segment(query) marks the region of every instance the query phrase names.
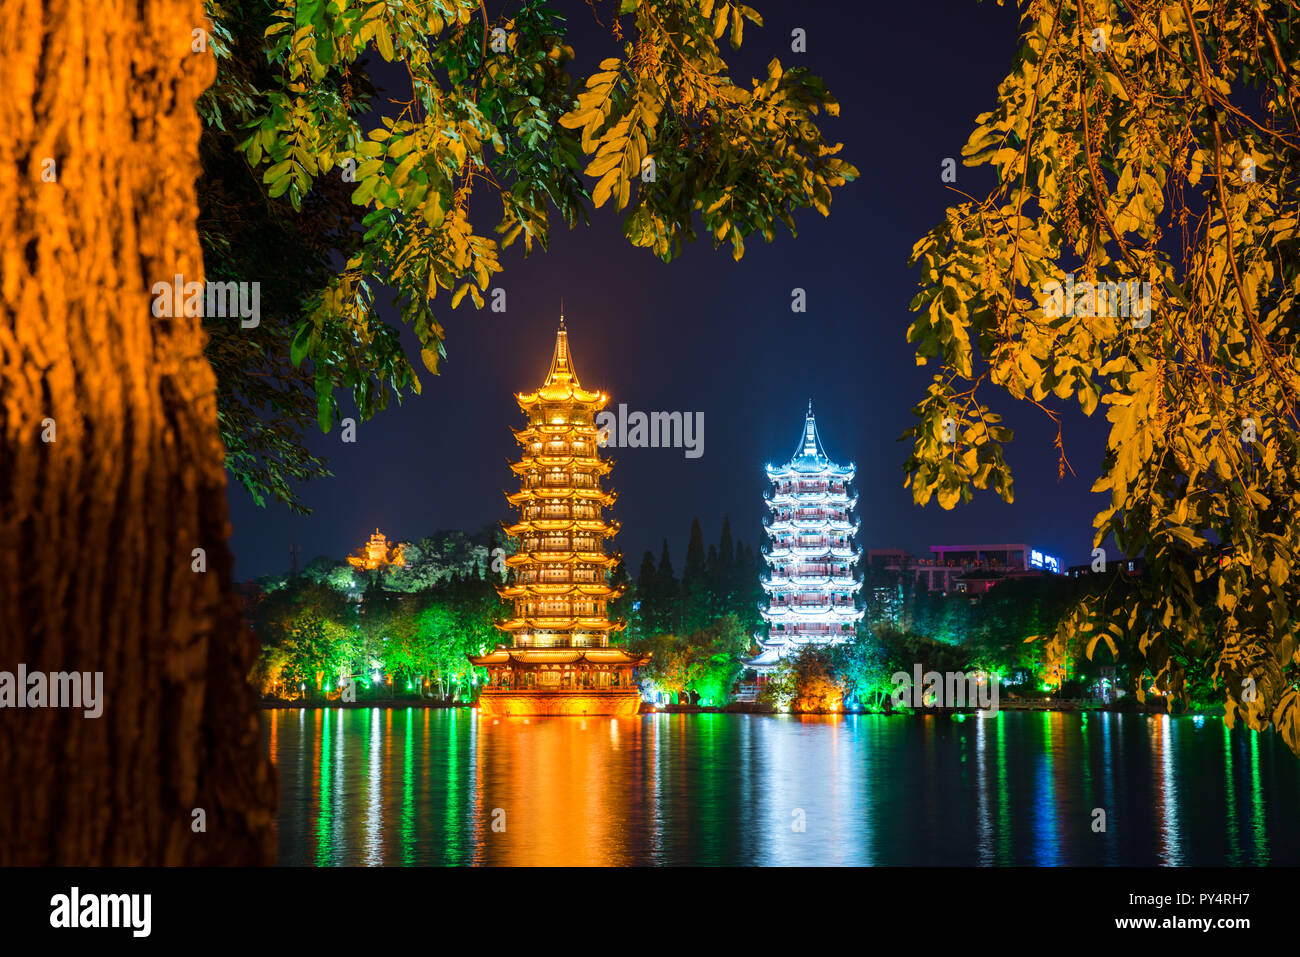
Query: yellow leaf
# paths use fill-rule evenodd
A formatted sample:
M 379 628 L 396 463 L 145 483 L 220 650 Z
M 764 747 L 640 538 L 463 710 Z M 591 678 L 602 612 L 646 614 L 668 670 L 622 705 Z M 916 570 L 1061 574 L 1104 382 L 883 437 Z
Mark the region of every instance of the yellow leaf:
M 603 205 L 609 197 L 614 184 L 620 175 L 620 167 L 616 166 L 606 173 L 598 183 L 592 195 L 593 205 L 598 208 Z

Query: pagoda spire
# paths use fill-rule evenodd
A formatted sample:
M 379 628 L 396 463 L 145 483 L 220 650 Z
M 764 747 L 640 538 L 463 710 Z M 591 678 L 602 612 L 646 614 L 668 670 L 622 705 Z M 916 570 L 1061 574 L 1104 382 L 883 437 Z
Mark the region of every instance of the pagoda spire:
M 551 365 L 544 383 L 544 387 L 550 387 L 556 385 L 571 385 L 576 388 L 580 388 L 580 384 L 576 375 L 572 362 L 564 320 L 562 311 Z
M 821 444 L 812 408 L 812 403 L 810 398 L 803 431 L 799 444 L 796 447 L 795 458 L 808 457 L 822 459 L 828 459 Z

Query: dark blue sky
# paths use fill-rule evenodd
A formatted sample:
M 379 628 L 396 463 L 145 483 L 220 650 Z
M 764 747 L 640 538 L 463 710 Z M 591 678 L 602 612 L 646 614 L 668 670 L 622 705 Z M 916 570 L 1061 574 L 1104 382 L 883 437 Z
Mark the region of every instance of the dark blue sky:
M 1087 421 L 1074 407 L 1065 414 L 1065 448 L 1079 476 L 1058 481 L 1053 426 L 1039 410 L 988 394 L 1017 434 L 1006 454 L 1016 476 L 1014 505 L 986 492 L 952 512 L 913 506 L 901 469 L 909 445 L 898 441 L 935 368 L 917 366 L 905 338 L 920 273 L 906 266 L 911 247 L 958 198 L 939 180 L 942 158 L 958 157 L 977 114 L 990 108 L 1017 46 L 1016 10 L 971 0 L 939 0 L 909 5 L 754 0 L 766 26 L 747 25 L 741 53 L 728 53 L 735 78 L 745 84 L 773 56 L 821 75 L 841 104 L 841 117 L 823 121 L 823 132 L 861 172 L 861 179 L 835 191 L 829 220 L 809 210 L 797 217 L 798 238 L 781 228 L 772 244 L 751 236 L 740 264 L 705 240 L 668 265 L 623 240 L 620 220 L 607 209 L 594 213 L 592 226 L 553 232 L 550 251 L 526 258 L 514 247 L 503 256 L 507 312 L 475 311 L 467 298 L 454 313 L 440 297 L 449 354 L 441 377 L 423 376 L 424 392 L 360 425 L 355 445 L 315 433 L 310 446 L 328 458 L 335 476 L 302 487 L 314 515 L 303 518 L 278 505 L 258 509 L 239 485 L 229 489 L 237 577 L 246 578 L 287 569 L 290 543 L 300 543 L 304 562 L 321 553 L 341 557 L 360 545 L 375 527 L 403 541 L 453 527 L 472 531 L 510 516 L 502 493 L 513 486 L 507 462 L 517 450 L 508 428 L 522 424 L 512 393 L 536 388 L 549 364 L 562 297 L 576 369 L 585 387 L 602 389 L 631 410 L 704 412 L 704 455 L 686 460 L 681 449 L 618 449 L 609 484 L 621 494 L 613 512 L 624 528 L 616 540 L 635 576 L 642 552 L 668 538 L 679 573 L 691 519 L 699 515 L 707 541 L 716 541 L 725 512 L 736 535 L 755 545 L 761 538 L 763 463 L 788 460 L 799 438 L 807 401 L 812 400 L 828 455 L 857 464 L 862 548 L 902 547 L 923 555 L 933 543 L 1024 542 L 1060 556 L 1065 565 L 1089 560 L 1092 517 L 1104 500 L 1088 491 L 1105 447 L 1104 409 Z M 616 51 L 583 2 L 556 2 L 570 17 L 579 73 Z M 988 189 L 991 173 L 959 166 L 957 186 L 978 196 Z M 806 30 L 808 53 L 790 53 L 791 29 Z M 791 313 L 791 289 L 806 289 L 807 313 Z

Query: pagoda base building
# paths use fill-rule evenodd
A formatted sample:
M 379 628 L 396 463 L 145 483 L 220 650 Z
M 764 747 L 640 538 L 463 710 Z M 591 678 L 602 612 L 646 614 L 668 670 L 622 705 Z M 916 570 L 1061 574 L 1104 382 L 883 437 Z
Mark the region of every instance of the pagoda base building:
M 615 647 L 534 649 L 516 647 L 500 648 L 488 654 L 471 658 L 472 663 L 487 668 L 489 678 L 479 697 L 480 715 L 595 715 L 634 716 L 640 712 L 641 693 L 634 676 L 634 667 L 645 660 Z
M 496 626 L 512 638 L 512 644 L 468 659 L 488 671 L 488 679 L 478 698 L 480 715 L 636 715 L 642 700 L 634 669 L 650 658 L 609 645 L 610 634 L 624 628 L 626 623 L 609 619 L 608 603 L 623 593 L 608 583 L 608 574 L 620 559 L 606 552 L 606 542 L 618 531 L 618 523 L 602 517 L 616 496 L 599 485 L 611 466 L 599 458 L 596 417 L 609 400 L 605 393 L 582 390 L 572 364 L 562 316 L 552 362 L 543 386 L 535 392 L 515 396 L 528 421 L 515 435 L 523 450 L 521 460 L 510 467 L 520 478 L 521 490 L 507 498 L 519 511 L 519 520 L 504 531 L 520 543 L 517 552 L 506 559 L 509 582 L 498 590 L 502 598 L 513 603 L 513 615 Z

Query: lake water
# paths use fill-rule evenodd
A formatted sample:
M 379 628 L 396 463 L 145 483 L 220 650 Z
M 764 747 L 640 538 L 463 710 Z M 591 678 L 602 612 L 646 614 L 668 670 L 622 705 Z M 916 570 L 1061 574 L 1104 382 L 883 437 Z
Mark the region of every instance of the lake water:
M 647 715 L 634 718 L 479 718 L 474 710 L 398 709 L 265 711 L 263 736 L 281 776 L 280 863 L 292 865 L 607 865 L 640 864 L 815 865 L 1292 865 L 1300 863 L 1300 763 L 1275 735 L 1228 730 L 1215 718 L 1004 712 L 994 717 Z M 1095 809 L 1105 810 L 1105 831 L 1094 831 Z

